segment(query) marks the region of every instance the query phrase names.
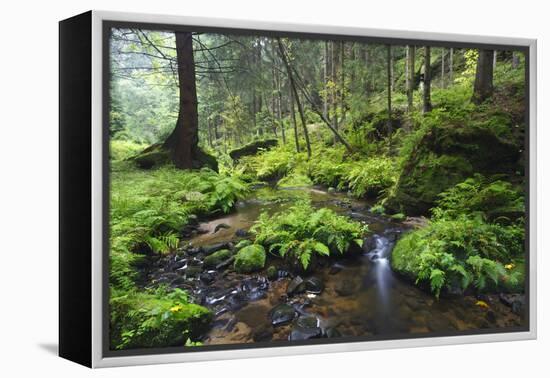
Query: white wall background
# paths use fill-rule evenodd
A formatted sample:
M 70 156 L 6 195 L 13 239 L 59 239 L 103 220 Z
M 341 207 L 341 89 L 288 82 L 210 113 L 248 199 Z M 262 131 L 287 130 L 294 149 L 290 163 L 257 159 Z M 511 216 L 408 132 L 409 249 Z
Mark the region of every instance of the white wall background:
M 93 376 L 102 377 L 191 377 L 195 376 L 250 377 L 312 376 L 317 377 L 365 376 L 446 377 L 498 377 L 541 376 L 548 371 L 550 343 L 547 290 L 550 276 L 544 255 L 548 243 L 547 212 L 544 189 L 548 189 L 549 137 L 547 125 L 550 80 L 546 70 L 550 61 L 545 44 L 550 40 L 548 10 L 544 1 L 470 0 L 440 1 L 380 0 L 376 1 L 328 0 L 303 1 L 293 0 L 252 1 L 236 0 L 147 0 L 45 1 L 5 0 L 0 7 L 0 105 L 0 215 L 1 223 L 0 254 L 0 375 L 4 377 L 35 376 L 78 377 Z M 96 9 L 324 24 L 423 31 L 529 37 L 539 39 L 539 91 L 538 95 L 539 117 L 539 223 L 539 340 L 534 341 L 319 355 L 111 369 L 92 371 L 56 357 L 57 331 L 57 151 L 58 21 L 89 9 Z

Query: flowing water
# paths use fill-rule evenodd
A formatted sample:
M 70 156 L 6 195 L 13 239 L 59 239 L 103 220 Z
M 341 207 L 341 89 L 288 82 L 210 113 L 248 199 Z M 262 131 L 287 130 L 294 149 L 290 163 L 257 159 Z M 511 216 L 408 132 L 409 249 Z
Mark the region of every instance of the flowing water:
M 472 296 L 460 296 L 435 300 L 433 296 L 398 276 L 391 269 L 391 252 L 398 237 L 410 227 L 406 224 L 393 222 L 388 218 L 369 213 L 369 203 L 351 199 L 341 193 L 329 193 L 321 189 L 295 188 L 271 193 L 270 200 L 253 198 L 239 203 L 234 213 L 201 223 L 194 229 L 184 252 L 160 260 L 150 269 L 147 282 L 152 286 L 163 283 L 188 290 L 202 304 L 210 308 L 215 314 L 211 329 L 203 338 L 204 344 L 248 343 L 275 340 L 300 340 L 322 337 L 338 337 L 382 335 L 393 336 L 433 332 L 444 333 L 483 329 L 498 329 L 522 325 L 521 311 L 512 308 L 496 295 L 483 296 L 482 301 Z M 278 266 L 278 278 L 267 280 L 265 271 L 249 275 L 238 274 L 225 266 L 210 270 L 203 267 L 203 254 L 198 247 L 208 248 L 237 242 L 253 224 L 262 212 L 274 213 L 283 210 L 297 199 L 308 195 L 315 207 L 326 207 L 368 225 L 373 234 L 365 239 L 362 253 L 354 256 L 321 261 L 315 272 L 298 277 L 287 271 L 279 259 L 270 259 L 266 265 Z M 288 287 L 301 281 L 308 281 L 308 285 L 301 285 L 302 290 L 288 293 Z

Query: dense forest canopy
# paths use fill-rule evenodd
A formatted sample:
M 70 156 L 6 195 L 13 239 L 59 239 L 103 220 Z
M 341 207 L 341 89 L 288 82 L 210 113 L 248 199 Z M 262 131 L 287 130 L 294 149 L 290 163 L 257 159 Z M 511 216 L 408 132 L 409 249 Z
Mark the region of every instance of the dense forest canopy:
M 111 233 L 110 266 L 111 342 L 112 349 L 314 338 L 397 332 L 459 331 L 522 325 L 525 276 L 525 139 L 526 79 L 524 52 L 517 50 L 455 47 L 361 42 L 350 39 L 308 39 L 271 36 L 113 28 L 110 40 L 110 81 Z M 218 326 L 254 303 L 258 307 L 261 326 L 240 322 L 236 332 Z M 346 301 L 348 296 L 368 303 L 354 315 L 366 322 L 350 322 L 346 313 Z M 304 310 L 319 295 L 326 304 L 312 303 L 316 311 Z M 350 269 L 345 278 L 337 272 Z
M 432 100 L 424 87 L 446 88 L 450 86 L 478 82 L 480 97 L 490 94 L 493 77 L 492 68 L 499 59 L 519 66 L 520 54 L 506 51 L 463 49 L 371 44 L 339 40 L 333 41 L 294 39 L 279 39 L 266 37 L 192 33 L 197 94 L 199 143 L 206 148 L 228 150 L 262 138 L 278 138 L 284 143 L 293 141 L 296 133 L 303 145 L 307 132 L 300 125 L 294 130 L 294 119 L 299 125 L 301 117 L 291 114 L 297 111 L 290 78 L 292 75 L 307 124 L 323 124 L 337 132 L 341 125 L 345 128 L 361 126 L 367 114 L 378 111 L 383 106 L 390 112 L 430 110 Z M 114 138 L 148 144 L 164 141 L 173 130 L 179 114 L 176 33 L 147 31 L 135 29 L 114 29 L 111 41 L 112 86 L 111 91 L 111 133 Z M 390 134 L 395 121 L 387 123 L 386 134 Z M 479 60 L 479 79 L 474 78 Z M 346 144 L 343 134 L 338 140 Z M 429 69 L 425 70 L 427 57 L 429 61 Z M 289 63 L 290 72 L 285 65 L 285 60 Z

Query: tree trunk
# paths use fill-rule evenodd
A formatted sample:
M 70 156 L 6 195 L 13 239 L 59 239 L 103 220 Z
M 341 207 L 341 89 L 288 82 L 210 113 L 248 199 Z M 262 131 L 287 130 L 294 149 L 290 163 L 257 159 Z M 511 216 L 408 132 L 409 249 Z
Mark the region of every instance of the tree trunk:
M 294 80 L 291 67 L 287 59 L 286 53 L 284 47 L 280 38 L 277 38 L 279 48 L 279 52 L 285 66 L 289 79 L 291 88 L 293 92 L 298 109 L 301 121 L 303 128 L 304 136 L 306 143 L 307 152 L 308 160 L 311 156 L 311 149 L 307 126 L 303 109 L 299 97 Z
M 441 84 L 442 88 L 445 88 L 445 48 L 442 48 L 441 51 Z
M 207 131 L 208 143 L 211 148 L 213 147 L 212 138 L 211 121 L 212 120 L 208 117 L 206 118 L 207 126 Z
M 294 101 L 294 96 L 292 88 L 289 85 L 289 89 L 290 95 L 289 97 L 290 101 L 289 107 L 290 106 L 291 121 L 293 126 L 294 131 L 294 135 L 296 150 L 296 152 L 300 152 L 299 140 L 298 133 L 295 110 L 294 105 L 295 99 Z
M 408 70 L 407 85 L 406 91 L 407 91 L 408 112 L 411 112 L 413 108 L 413 95 L 415 80 L 414 81 L 415 73 L 415 56 L 416 52 L 415 50 L 415 46 L 408 46 L 407 49 L 408 56 L 407 63 Z
M 515 51 L 513 51 L 512 54 L 512 67 L 513 69 L 517 69 L 519 66 L 519 56 L 517 52 Z
M 346 116 L 345 95 L 345 89 L 346 91 L 345 84 L 345 44 L 342 40 L 340 47 L 341 48 L 340 55 L 340 68 L 341 72 L 340 79 L 341 84 L 340 85 L 341 89 L 340 98 L 340 104 L 341 118 L 340 123 L 344 122 Z
M 337 98 L 336 81 L 337 83 L 336 76 L 336 71 L 337 63 L 336 65 L 337 57 L 337 52 L 335 52 L 336 46 L 336 42 L 332 41 L 331 44 L 331 80 L 333 84 L 332 88 L 331 103 L 332 101 L 333 114 L 332 119 L 333 123 L 333 127 L 338 131 L 338 105 Z
M 493 91 L 493 50 L 479 50 L 479 54 L 477 62 L 476 73 L 474 85 L 474 91 L 472 101 L 476 104 L 480 104 L 492 95 Z
M 328 41 L 325 41 L 324 46 L 324 66 L 323 64 L 324 83 L 323 81 L 325 93 L 323 104 L 323 113 L 326 118 L 329 118 L 328 111 L 328 90 L 327 85 L 328 81 L 329 65 L 329 52 Z M 292 93 L 292 90 L 289 92 Z
M 497 50 L 493 50 L 493 72 L 496 68 L 497 58 Z
M 364 49 L 364 59 L 365 69 L 366 71 L 364 83 L 365 93 L 367 96 L 367 98 L 370 93 L 370 84 L 369 80 L 370 74 L 370 58 L 368 48 L 368 44 Z
M 424 64 L 424 71 L 423 106 L 423 113 L 430 112 L 432 110 L 431 97 L 431 48 L 428 46 L 425 47 Z
M 353 152 L 353 150 L 347 141 L 341 136 L 337 130 L 335 130 L 330 121 L 323 114 L 322 109 L 317 108 L 318 104 L 314 100 L 308 93 L 307 89 L 302 85 L 301 90 L 303 94 L 305 99 L 310 103 L 311 109 L 316 113 L 332 132 L 338 141 L 340 141 L 346 148 L 349 152 Z M 288 73 L 289 79 L 292 78 L 291 83 L 291 87 L 297 98 L 297 87 L 296 82 L 294 79 L 293 70 L 284 53 L 284 48 L 282 44 L 279 39 L 279 44 L 285 67 Z M 294 70 L 299 81 L 302 82 L 302 80 L 299 75 L 297 71 Z M 297 101 L 300 110 L 301 106 L 301 102 Z M 306 137 L 306 142 L 308 142 L 310 138 Z M 307 128 L 303 130 L 307 133 Z
M 193 168 L 193 159 L 198 148 L 198 119 L 197 98 L 195 76 L 195 68 L 193 52 L 192 32 L 175 32 L 178 76 L 179 96 L 179 113 L 175 129 L 173 131 L 164 143 L 164 147 L 170 150 L 173 162 L 176 167 L 182 169 L 189 169 Z
M 276 77 L 277 89 L 276 87 L 277 93 L 277 112 L 278 122 L 281 128 L 282 137 L 283 141 L 283 144 L 286 144 L 286 140 L 284 124 L 282 118 L 282 100 L 281 83 L 280 70 L 276 69 Z
M 393 85 L 392 72 L 393 74 L 392 65 L 393 61 L 392 56 L 392 49 L 391 45 L 387 45 L 387 109 L 388 113 L 387 128 L 388 136 L 390 139 L 390 145 L 391 143 L 391 136 L 393 132 L 392 121 L 392 89 Z
M 389 67 L 390 87 L 390 92 L 393 92 L 394 90 L 394 51 L 391 46 L 392 45 L 388 45 L 389 53 Z
M 453 65 L 453 61 L 454 49 L 452 48 L 450 48 L 449 63 L 449 80 L 451 87 L 452 85 L 454 80 Z

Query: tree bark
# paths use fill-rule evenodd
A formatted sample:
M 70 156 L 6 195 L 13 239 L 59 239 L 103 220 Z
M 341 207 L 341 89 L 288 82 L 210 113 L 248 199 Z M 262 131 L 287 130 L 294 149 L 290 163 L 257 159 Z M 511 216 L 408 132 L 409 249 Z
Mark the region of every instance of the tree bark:
M 295 110 L 294 105 L 295 100 L 294 99 L 294 94 L 292 89 L 289 85 L 289 89 L 290 95 L 289 97 L 290 101 L 289 107 L 290 106 L 291 121 L 293 126 L 294 132 L 294 136 L 295 142 L 296 152 L 300 152 L 299 140 L 298 133 Z
M 519 56 L 517 52 L 515 51 L 513 51 L 512 54 L 512 67 L 513 69 L 517 69 L 519 66 Z
M 291 88 L 293 92 L 298 109 L 301 121 L 303 128 L 304 136 L 306 143 L 307 152 L 308 160 L 311 156 L 311 148 L 304 112 L 299 97 L 294 80 L 291 67 L 288 61 L 284 47 L 280 38 L 277 38 L 278 45 L 281 58 L 285 66 L 289 79 Z
M 423 106 L 423 113 L 430 112 L 432 110 L 431 97 L 431 48 L 428 46 L 425 47 L 424 62 L 424 71 Z
M 328 41 L 325 41 L 324 46 L 324 63 L 323 67 L 324 71 L 324 87 L 325 93 L 323 105 L 323 113 L 326 118 L 329 118 L 328 111 L 328 90 L 327 85 L 328 81 L 329 65 L 329 52 Z
M 211 120 L 208 116 L 206 119 L 207 125 L 207 133 L 208 143 L 211 148 L 213 147 L 212 136 L 211 124 Z
M 476 104 L 480 104 L 492 95 L 493 91 L 493 50 L 479 50 L 479 53 L 477 63 L 475 80 L 474 85 L 474 91 L 472 101 Z
M 332 90 L 331 100 L 333 111 L 332 122 L 333 120 L 333 127 L 338 131 L 338 110 L 337 93 L 336 84 L 337 80 L 336 78 L 337 72 L 336 74 L 337 62 L 336 64 L 337 58 L 337 52 L 335 52 L 336 46 L 336 42 L 332 40 L 331 45 L 331 80 L 333 85 Z
M 391 45 L 387 45 L 387 109 L 388 113 L 387 128 L 388 137 L 390 138 L 390 145 L 391 143 L 391 136 L 393 132 L 392 121 L 392 96 L 393 80 L 392 75 L 393 71 L 392 66 L 393 60 L 392 55 L 392 49 Z
M 450 48 L 449 63 L 449 81 L 451 86 L 452 86 L 454 79 L 453 65 L 453 61 L 454 49 L 452 48 Z
M 445 48 L 442 48 L 441 51 L 441 85 L 444 89 L 446 85 L 445 80 Z
M 193 50 L 192 32 L 175 32 L 176 46 L 179 95 L 179 113 L 176 125 L 173 131 L 164 143 L 164 147 L 170 150 L 173 162 L 176 167 L 182 169 L 189 169 L 193 168 L 193 159 L 198 148 L 198 118 L 197 99 Z
M 345 89 L 346 91 L 345 84 L 345 44 L 342 40 L 340 47 L 341 51 L 340 52 L 340 71 L 341 69 L 340 78 L 340 83 L 341 81 L 340 88 L 341 91 L 340 96 L 340 103 L 341 119 L 339 123 L 342 124 L 344 121 L 346 116 L 345 95 Z
M 408 69 L 407 86 L 406 90 L 407 92 L 408 112 L 411 112 L 413 108 L 413 95 L 415 80 L 414 81 L 415 71 L 415 56 L 416 52 L 415 50 L 415 46 L 408 46 L 407 49 L 408 54 L 407 65 Z

